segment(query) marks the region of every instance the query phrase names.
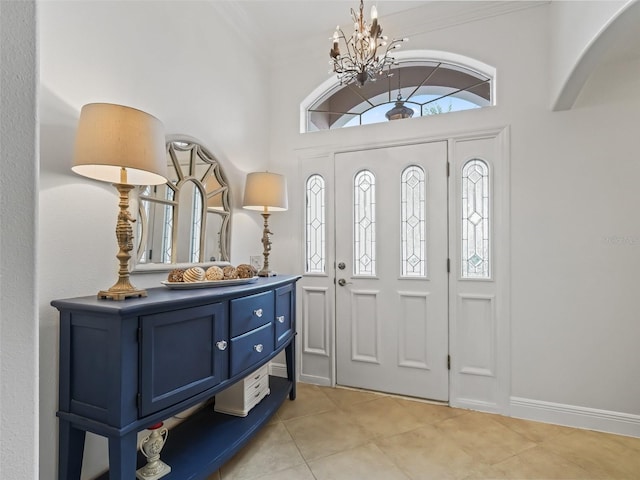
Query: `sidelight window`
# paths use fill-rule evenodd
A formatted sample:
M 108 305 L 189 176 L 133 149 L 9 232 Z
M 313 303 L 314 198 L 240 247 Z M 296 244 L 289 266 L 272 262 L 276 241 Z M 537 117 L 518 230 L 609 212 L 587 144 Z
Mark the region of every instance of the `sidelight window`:
M 472 159 L 465 163 L 462 169 L 462 209 L 461 213 L 462 223 L 461 274 L 463 278 L 490 278 L 490 188 L 489 167 L 485 161 L 478 159 Z
M 305 223 L 306 245 L 305 249 L 306 263 L 306 273 L 325 273 L 326 269 L 326 253 L 325 249 L 326 241 L 326 230 L 325 226 L 326 222 L 325 211 L 325 183 L 324 179 L 321 175 L 315 174 L 309 177 L 306 183 L 306 219 Z

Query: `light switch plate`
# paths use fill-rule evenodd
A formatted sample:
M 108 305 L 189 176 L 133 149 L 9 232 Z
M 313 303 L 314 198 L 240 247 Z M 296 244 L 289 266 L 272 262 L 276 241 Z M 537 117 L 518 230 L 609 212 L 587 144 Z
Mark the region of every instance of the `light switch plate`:
M 262 268 L 263 258 L 262 256 L 250 256 L 250 265 L 254 267 L 259 272 Z

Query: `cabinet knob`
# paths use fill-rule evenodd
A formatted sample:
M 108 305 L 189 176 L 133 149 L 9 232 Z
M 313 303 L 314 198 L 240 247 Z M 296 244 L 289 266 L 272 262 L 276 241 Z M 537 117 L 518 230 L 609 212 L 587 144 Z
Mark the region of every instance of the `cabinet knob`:
M 261 344 L 256 344 L 258 345 L 254 345 L 254 347 L 253 347 L 256 352 L 261 353 L 263 350 L 263 345 Z
M 262 317 L 263 313 L 263 311 L 261 308 L 253 311 L 254 315 L 258 317 Z
M 219 350 L 224 351 L 227 347 L 227 342 L 224 340 L 216 342 L 216 345 Z
M 285 321 L 285 317 L 283 314 L 282 316 L 278 316 L 276 317 L 278 322 L 280 323 L 284 323 Z

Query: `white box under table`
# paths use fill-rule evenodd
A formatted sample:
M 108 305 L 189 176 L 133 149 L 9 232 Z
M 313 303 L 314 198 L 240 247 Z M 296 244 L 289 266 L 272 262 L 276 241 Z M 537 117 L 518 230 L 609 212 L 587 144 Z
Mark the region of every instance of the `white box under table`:
M 249 411 L 270 393 L 269 384 L 268 365 L 264 365 L 259 369 L 233 385 L 219 393 L 215 397 L 215 404 L 214 408 L 217 412 L 244 417 L 248 415 Z

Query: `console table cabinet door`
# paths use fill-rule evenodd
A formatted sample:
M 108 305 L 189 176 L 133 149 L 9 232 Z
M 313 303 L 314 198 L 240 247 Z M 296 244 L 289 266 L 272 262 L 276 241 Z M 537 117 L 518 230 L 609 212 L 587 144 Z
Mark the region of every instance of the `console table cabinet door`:
M 286 342 L 287 340 L 293 332 L 292 315 L 295 311 L 294 302 L 294 285 L 291 284 L 275 289 L 276 304 L 275 338 L 275 347 L 277 348 Z
M 208 389 L 228 378 L 226 361 L 227 355 L 225 351 L 228 339 L 225 303 L 217 303 L 208 305 L 149 315 L 140 317 L 141 347 L 141 365 L 148 367 L 140 370 L 141 385 L 140 416 L 142 417 L 163 409 Z

